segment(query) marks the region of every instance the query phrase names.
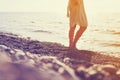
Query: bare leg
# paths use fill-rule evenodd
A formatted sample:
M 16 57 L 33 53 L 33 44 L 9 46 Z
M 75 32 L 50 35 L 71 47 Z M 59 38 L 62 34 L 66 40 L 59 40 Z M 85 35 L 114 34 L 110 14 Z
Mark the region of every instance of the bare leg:
M 73 41 L 75 29 L 76 27 L 76 25 L 72 27 L 70 27 L 69 34 L 69 47 L 72 48 Z
M 72 47 L 76 48 L 76 44 L 81 36 L 82 36 L 83 32 L 85 31 L 87 27 L 85 26 L 81 26 L 77 32 L 75 36 L 75 37 Z

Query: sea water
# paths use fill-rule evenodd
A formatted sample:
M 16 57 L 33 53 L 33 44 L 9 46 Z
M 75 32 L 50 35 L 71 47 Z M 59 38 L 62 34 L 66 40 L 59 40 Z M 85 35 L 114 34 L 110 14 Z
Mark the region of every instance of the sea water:
M 1 12 L 0 15 L 0 32 L 4 32 L 11 33 L 19 35 L 23 37 L 29 37 L 34 40 L 36 40 L 48 42 L 54 42 L 62 44 L 66 46 L 70 45 L 69 44 L 68 36 L 69 28 L 69 20 L 66 16 L 66 14 L 51 13 L 45 12 L 38 12 L 34 13 L 30 12 Z M 113 56 L 120 57 L 120 14 L 118 13 L 108 13 L 100 14 L 102 13 L 97 13 L 95 14 L 87 14 L 88 18 L 89 25 L 87 29 L 78 42 L 77 47 L 78 49 L 83 50 L 87 50 L 94 51 L 109 55 Z M 77 30 L 79 27 L 80 26 L 77 26 Z

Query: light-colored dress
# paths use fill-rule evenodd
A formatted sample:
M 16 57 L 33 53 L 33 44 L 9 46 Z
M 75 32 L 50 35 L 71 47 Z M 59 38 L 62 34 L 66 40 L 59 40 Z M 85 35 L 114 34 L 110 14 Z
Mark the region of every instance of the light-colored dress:
M 68 8 L 70 13 L 70 27 L 73 27 L 75 25 L 84 26 L 82 27 L 87 27 L 88 25 L 87 19 L 84 7 L 83 0 L 69 0 Z

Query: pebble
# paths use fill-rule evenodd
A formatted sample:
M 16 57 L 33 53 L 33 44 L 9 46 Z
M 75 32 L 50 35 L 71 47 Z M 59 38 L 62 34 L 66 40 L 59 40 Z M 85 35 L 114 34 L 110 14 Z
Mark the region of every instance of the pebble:
M 18 77 L 18 80 L 119 80 L 120 78 L 120 70 L 114 66 L 110 64 L 106 65 L 98 64 L 91 63 L 84 60 L 74 60 L 70 58 L 63 55 L 63 54 L 67 53 L 67 49 L 63 46 L 59 44 L 55 43 L 51 43 L 35 41 L 33 40 L 16 37 L 14 36 L 1 34 L 0 37 L 0 74 L 1 74 L 1 70 L 2 71 L 6 74 L 8 74 L 7 76 L 11 75 L 12 74 L 14 78 Z M 8 65 L 6 70 L 4 72 L 4 68 L 2 64 L 1 63 L 4 63 Z M 15 73 L 9 70 L 11 70 L 16 71 L 21 73 L 21 75 L 17 74 L 19 75 L 13 74 Z M 6 80 L 8 79 L 4 79 L 5 75 L 4 76 L 3 74 L 1 79 L 1 75 L 0 76 L 0 79 Z M 8 80 L 13 80 L 13 78 L 12 78 Z M 49 54 L 54 54 L 52 55 L 47 55 Z M 11 54 L 8 54 L 9 53 Z M 41 53 L 43 54 L 40 54 Z M 17 76 L 14 76 L 15 75 Z

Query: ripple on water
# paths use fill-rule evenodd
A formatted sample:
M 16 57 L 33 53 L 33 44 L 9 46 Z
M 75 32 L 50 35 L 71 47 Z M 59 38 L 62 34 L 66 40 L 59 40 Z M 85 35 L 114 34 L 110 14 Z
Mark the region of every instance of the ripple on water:
M 120 31 L 114 30 L 108 30 L 106 31 L 112 34 L 119 35 L 120 35 Z
M 36 32 L 39 33 L 40 32 L 41 33 L 45 33 L 52 34 L 52 32 L 43 30 L 35 30 L 32 32 Z

